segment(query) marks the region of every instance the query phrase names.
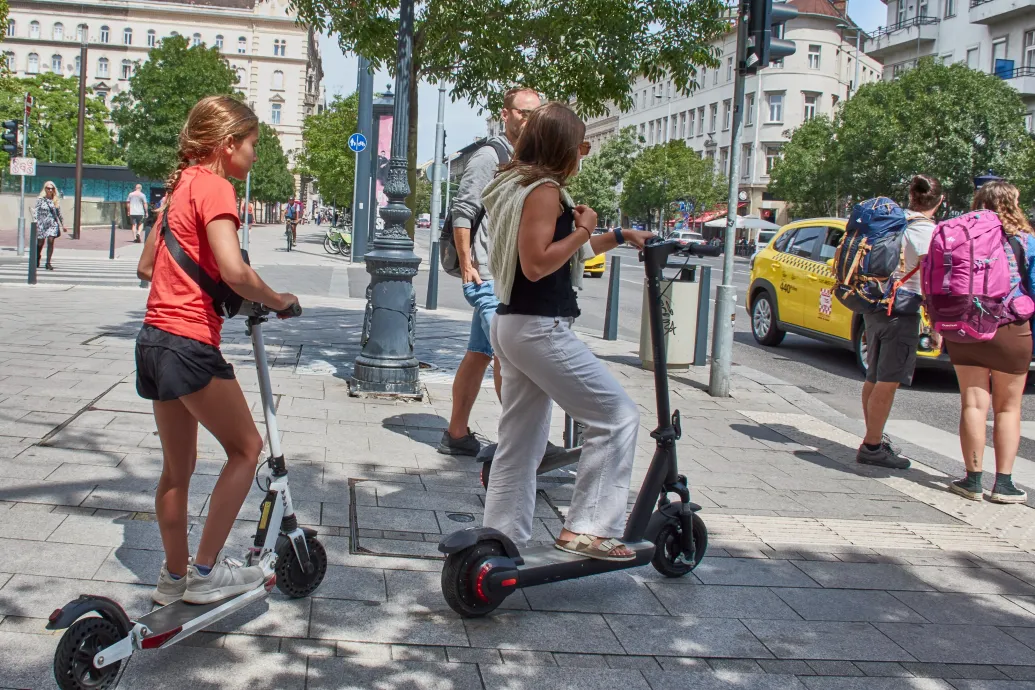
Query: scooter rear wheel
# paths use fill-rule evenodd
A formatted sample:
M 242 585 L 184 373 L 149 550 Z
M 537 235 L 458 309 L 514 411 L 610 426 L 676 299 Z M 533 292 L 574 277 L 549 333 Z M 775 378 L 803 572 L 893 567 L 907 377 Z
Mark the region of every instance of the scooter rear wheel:
M 304 572 L 291 544 L 286 538 L 282 539 L 282 544 L 278 550 L 276 570 L 276 585 L 281 592 L 290 598 L 303 598 L 309 596 L 318 588 L 325 576 L 328 564 L 325 550 L 321 543 L 314 537 L 308 537 L 305 542 L 308 548 L 310 561 L 313 566 L 313 573 Z
M 111 686 L 116 679 L 121 665 L 121 660 L 98 670 L 93 663 L 95 654 L 117 642 L 121 637 L 118 627 L 108 620 L 97 616 L 77 620 L 64 633 L 55 652 L 54 663 L 55 680 L 62 690 L 102 690 Z
M 501 602 L 480 596 L 476 590 L 478 574 L 481 567 L 488 559 L 504 555 L 504 548 L 496 541 L 482 541 L 471 547 L 447 556 L 441 578 L 441 584 L 444 597 L 447 603 L 456 613 L 465 618 L 481 617 L 495 610 Z
M 700 564 L 704 557 L 707 549 L 708 539 L 707 529 L 703 520 L 695 512 L 691 519 L 695 551 L 693 559 L 690 563 L 676 559 L 681 555 L 680 538 L 681 527 L 677 521 L 673 520 L 665 524 L 659 532 L 655 540 L 655 549 L 651 563 L 660 574 L 672 578 L 681 577 L 690 572 Z

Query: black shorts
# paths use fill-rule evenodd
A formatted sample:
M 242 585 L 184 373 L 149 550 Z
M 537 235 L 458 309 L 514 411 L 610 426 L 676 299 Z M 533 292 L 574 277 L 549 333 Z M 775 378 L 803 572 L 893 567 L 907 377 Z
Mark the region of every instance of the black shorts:
M 215 377 L 233 380 L 235 376 L 233 366 L 226 362 L 218 348 L 199 341 L 169 333 L 149 325 L 144 325 L 138 335 L 135 352 L 137 376 L 136 385 L 138 394 L 145 399 L 161 401 L 171 401 L 201 390 Z
M 142 215 L 135 215 L 135 214 L 130 216 L 132 224 L 139 224 L 143 222 L 144 216 Z
M 919 314 L 887 316 L 883 313 L 869 313 L 864 315 L 868 353 L 868 363 L 866 380 L 872 383 L 884 382 L 911 385 L 916 359 L 916 351 L 919 343 L 921 319 Z

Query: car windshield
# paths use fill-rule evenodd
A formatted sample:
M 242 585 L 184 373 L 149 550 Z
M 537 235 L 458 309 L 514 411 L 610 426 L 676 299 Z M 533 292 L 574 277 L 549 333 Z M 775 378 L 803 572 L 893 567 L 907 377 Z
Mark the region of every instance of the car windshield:
M 777 233 L 777 231 L 760 231 L 757 242 L 757 245 L 760 249 L 770 243 Z

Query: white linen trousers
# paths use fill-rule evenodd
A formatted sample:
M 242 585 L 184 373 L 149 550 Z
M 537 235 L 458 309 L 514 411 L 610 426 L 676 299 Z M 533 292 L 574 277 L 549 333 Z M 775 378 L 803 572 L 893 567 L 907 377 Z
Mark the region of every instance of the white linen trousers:
M 492 346 L 501 363 L 502 385 L 502 412 L 499 425 L 498 442 L 485 501 L 484 526 L 497 529 L 523 547 L 531 537 L 536 490 L 536 471 L 546 449 L 550 429 L 552 402 L 556 402 L 574 419 L 585 425 L 583 436 L 584 443 L 565 526 L 569 531 L 601 537 L 621 537 L 624 531 L 630 479 L 633 466 L 639 422 L 639 408 L 605 366 L 571 330 L 572 318 L 497 314 L 491 325 Z

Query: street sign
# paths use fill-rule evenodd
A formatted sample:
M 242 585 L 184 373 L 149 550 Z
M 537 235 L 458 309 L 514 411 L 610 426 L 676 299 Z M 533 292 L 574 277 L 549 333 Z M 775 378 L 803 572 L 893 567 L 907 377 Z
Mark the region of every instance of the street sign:
M 427 167 L 425 171 L 425 176 L 428 181 L 433 181 L 433 177 L 436 167 L 435 163 Z M 446 174 L 446 166 L 443 164 L 438 164 L 438 168 L 440 176 L 440 179 L 444 179 Z
M 32 94 L 26 93 L 24 101 L 24 111 L 26 116 L 31 115 L 31 110 L 34 104 L 34 100 Z
M 10 160 L 10 169 L 9 171 L 12 176 L 29 176 L 31 177 L 36 175 L 36 158 L 12 157 Z
M 367 138 L 361 133 L 353 133 L 348 140 L 348 148 L 355 153 L 362 153 L 367 147 Z

